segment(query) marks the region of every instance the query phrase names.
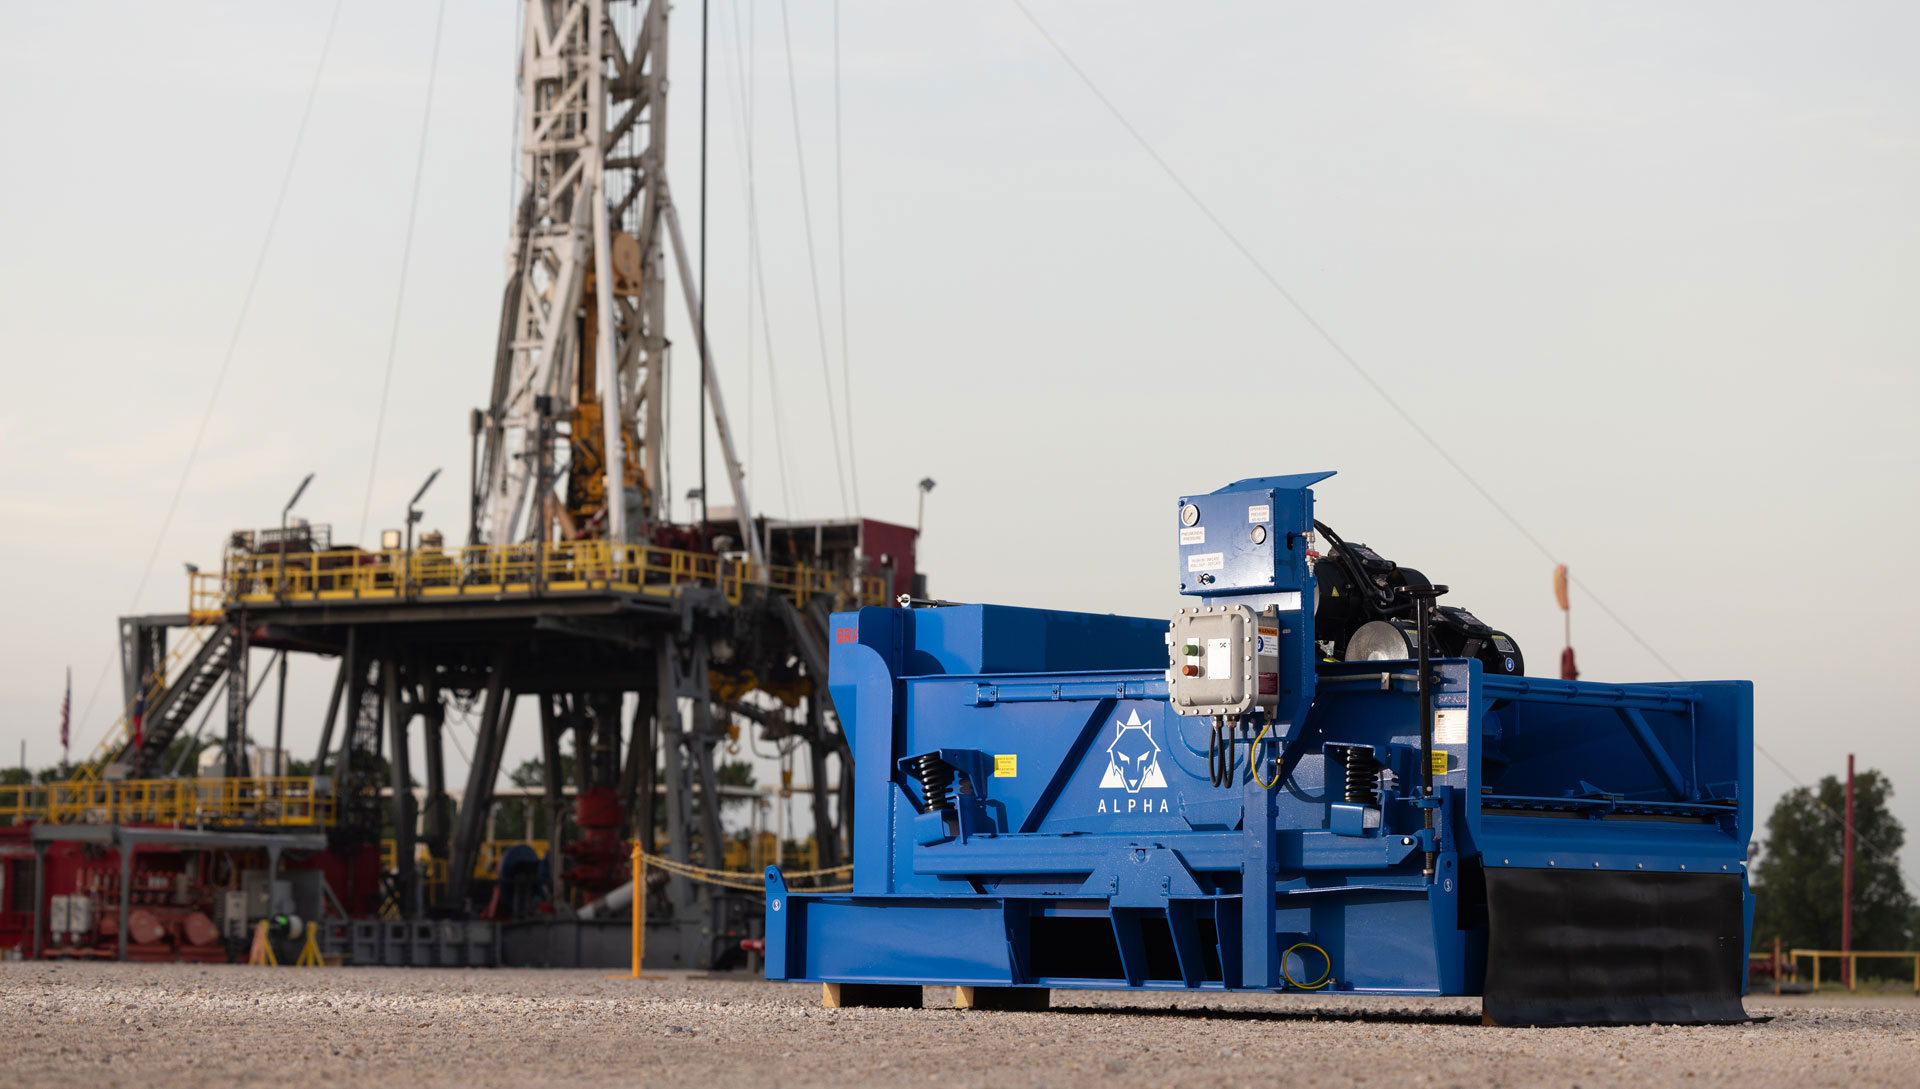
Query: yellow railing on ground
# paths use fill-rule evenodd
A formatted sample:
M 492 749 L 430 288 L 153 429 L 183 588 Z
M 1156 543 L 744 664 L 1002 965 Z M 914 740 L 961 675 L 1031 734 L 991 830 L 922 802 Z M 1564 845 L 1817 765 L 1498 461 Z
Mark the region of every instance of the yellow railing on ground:
M 202 827 L 323 827 L 333 824 L 338 806 L 333 794 L 317 789 L 315 779 L 299 777 L 248 777 L 236 778 L 65 781 L 24 786 L 0 786 L 0 816 L 13 824 L 34 821 L 63 824 L 114 823 Z
M 1920 951 L 1852 951 L 1793 949 L 1789 954 L 1796 966 L 1800 958 L 1807 957 L 1812 959 L 1811 985 L 1815 991 L 1819 991 L 1822 975 L 1822 961 L 1828 957 L 1837 960 L 1847 969 L 1844 973 L 1844 982 L 1849 992 L 1856 990 L 1858 979 L 1858 961 L 1863 958 L 1874 959 L 1911 959 L 1913 968 L 1913 987 L 1915 994 L 1920 995 Z
M 282 555 L 270 552 L 239 552 L 228 557 L 217 591 L 207 591 L 197 579 L 191 596 L 194 609 L 202 609 L 216 593 L 220 604 L 309 603 L 348 600 L 419 599 L 599 590 L 669 595 L 686 586 L 714 586 L 737 604 L 747 586 L 760 582 L 760 570 L 749 561 L 670 548 L 589 540 L 554 543 L 381 550 L 340 549 Z M 803 604 L 816 595 L 845 595 L 862 606 L 886 601 L 885 579 L 874 576 L 849 577 L 831 569 L 797 566 L 765 568 L 765 584 Z

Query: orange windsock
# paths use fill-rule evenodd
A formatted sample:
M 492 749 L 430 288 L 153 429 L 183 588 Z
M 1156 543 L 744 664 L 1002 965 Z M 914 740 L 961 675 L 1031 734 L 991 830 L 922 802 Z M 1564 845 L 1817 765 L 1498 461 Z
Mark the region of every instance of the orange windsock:
M 1568 587 L 1568 568 L 1563 564 L 1555 568 L 1553 584 L 1555 597 L 1559 608 L 1564 611 L 1568 611 L 1570 607 Z

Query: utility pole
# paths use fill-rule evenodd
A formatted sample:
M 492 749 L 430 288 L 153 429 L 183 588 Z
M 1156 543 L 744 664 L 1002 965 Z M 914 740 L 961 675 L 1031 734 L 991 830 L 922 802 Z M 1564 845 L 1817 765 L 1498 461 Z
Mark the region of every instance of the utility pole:
M 1843 897 L 1841 921 L 1841 951 L 1850 954 L 1852 946 L 1852 920 L 1855 829 L 1855 756 L 1850 753 L 1847 760 L 1847 773 L 1844 814 Z M 1855 986 L 1853 958 L 1843 957 L 1844 978 L 1849 991 Z

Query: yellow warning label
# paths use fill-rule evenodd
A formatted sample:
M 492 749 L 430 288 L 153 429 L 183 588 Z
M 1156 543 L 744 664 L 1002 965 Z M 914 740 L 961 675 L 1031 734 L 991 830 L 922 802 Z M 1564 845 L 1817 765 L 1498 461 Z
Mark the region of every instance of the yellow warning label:
M 993 777 L 1017 777 L 1017 754 L 995 754 Z
M 1448 773 L 1449 759 L 1449 752 L 1442 750 L 1436 750 L 1431 755 L 1431 763 L 1432 775 L 1441 776 Z

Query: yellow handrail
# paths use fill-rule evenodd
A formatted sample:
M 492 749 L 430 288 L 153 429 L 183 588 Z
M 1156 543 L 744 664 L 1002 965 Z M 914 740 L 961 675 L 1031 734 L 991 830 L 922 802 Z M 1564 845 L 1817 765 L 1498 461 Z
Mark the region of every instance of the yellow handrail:
M 1822 960 L 1829 957 L 1837 959 L 1847 966 L 1845 984 L 1849 993 L 1856 989 L 1858 977 L 1858 959 L 1863 958 L 1908 958 L 1913 961 L 1914 975 L 1913 989 L 1916 995 L 1920 995 L 1920 951 L 1855 951 L 1792 949 L 1789 954 L 1797 966 L 1798 959 L 1804 956 L 1812 959 L 1813 967 L 1811 981 L 1813 989 L 1817 992 L 1820 986 Z
M 338 800 L 310 777 L 244 777 L 230 778 L 126 780 L 71 780 L 22 786 L 0 786 L 0 815 L 16 825 L 29 820 L 58 824 L 93 824 L 116 823 L 205 827 L 324 827 L 335 823 Z
M 643 544 L 617 544 L 602 539 L 551 543 L 377 550 L 341 549 L 302 553 L 245 552 L 229 555 L 216 589 L 197 576 L 191 591 L 191 615 L 219 615 L 212 603 L 227 607 L 251 604 L 514 595 L 592 590 L 671 595 L 688 586 L 713 586 L 737 604 L 747 586 L 761 582 L 803 604 L 816 595 L 844 595 L 859 605 L 884 604 L 888 594 L 883 576 L 847 576 L 831 569 L 796 566 L 758 568 L 748 560 Z

